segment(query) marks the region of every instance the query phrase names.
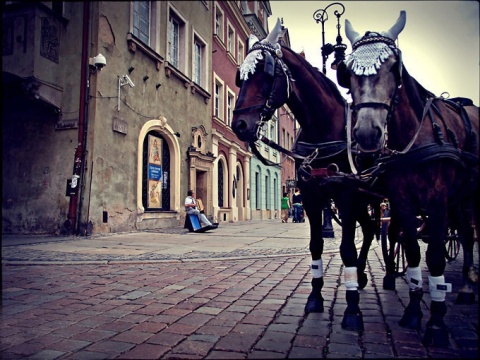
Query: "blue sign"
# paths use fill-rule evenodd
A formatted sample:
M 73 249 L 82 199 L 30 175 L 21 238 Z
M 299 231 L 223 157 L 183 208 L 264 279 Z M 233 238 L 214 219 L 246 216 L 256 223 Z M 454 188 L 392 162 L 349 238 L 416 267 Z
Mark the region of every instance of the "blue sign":
M 159 165 L 153 164 L 149 164 L 148 167 L 148 179 L 152 180 L 159 181 L 162 179 L 162 167 Z

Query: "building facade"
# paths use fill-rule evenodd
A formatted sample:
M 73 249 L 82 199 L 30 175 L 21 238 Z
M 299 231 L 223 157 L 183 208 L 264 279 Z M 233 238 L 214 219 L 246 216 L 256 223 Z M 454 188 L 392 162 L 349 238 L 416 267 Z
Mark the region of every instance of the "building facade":
M 9 2 L 4 5 L 2 17 L 3 23 L 2 84 L 3 88 L 2 125 L 2 233 L 92 234 L 130 231 L 182 226 L 184 217 L 183 203 L 188 189 L 194 189 L 205 205 L 207 217 L 217 222 L 273 217 L 281 195 L 281 165 L 269 170 L 259 164 L 247 146 L 236 138 L 230 127 L 232 114 L 238 91 L 234 83 L 236 70 L 246 53 L 248 34 L 258 31 L 263 38 L 268 30 L 267 19 L 271 14 L 268 1 L 165 1 L 101 2 Z

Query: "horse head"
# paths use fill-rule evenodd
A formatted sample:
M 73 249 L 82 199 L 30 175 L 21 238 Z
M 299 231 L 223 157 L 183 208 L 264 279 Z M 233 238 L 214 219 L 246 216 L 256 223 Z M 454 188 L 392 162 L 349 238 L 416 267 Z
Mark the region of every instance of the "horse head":
M 393 112 L 398 90 L 402 82 L 402 66 L 401 51 L 395 46 L 395 41 L 405 25 L 406 19 L 406 12 L 402 10 L 395 24 L 388 31 L 380 32 L 367 32 L 364 36 L 360 36 L 353 28 L 349 21 L 345 21 L 346 36 L 351 41 L 353 52 L 337 69 L 337 76 L 339 84 L 350 89 L 353 102 L 353 116 L 355 123 L 353 131 L 353 136 L 357 143 L 360 151 L 367 153 L 374 153 L 382 150 L 386 143 L 388 122 Z
M 254 142 L 259 138 L 262 127 L 272 116 L 276 109 L 286 103 L 291 91 L 291 76 L 287 67 L 282 60 L 282 51 L 278 40 L 282 30 L 280 19 L 265 39 L 260 41 L 252 34 L 249 39 L 249 48 L 247 56 L 237 72 L 237 85 L 241 89 L 233 112 L 232 129 L 240 140 Z

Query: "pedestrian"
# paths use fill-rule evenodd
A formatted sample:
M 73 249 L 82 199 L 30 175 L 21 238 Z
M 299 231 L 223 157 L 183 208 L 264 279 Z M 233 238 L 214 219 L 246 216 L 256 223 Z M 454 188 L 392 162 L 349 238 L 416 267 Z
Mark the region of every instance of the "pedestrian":
M 386 237 L 388 233 L 388 227 L 390 223 L 390 211 L 388 208 L 387 204 L 383 201 L 380 205 L 380 209 L 381 227 L 381 231 L 382 237 Z
M 296 223 L 300 223 L 302 218 L 303 207 L 302 198 L 299 188 L 295 188 L 295 191 L 292 198 L 293 208 L 293 222 Z
M 189 190 L 187 193 L 187 197 L 186 197 L 184 206 L 186 211 L 189 215 L 193 214 L 197 215 L 201 223 L 202 223 L 209 227 L 209 229 L 214 229 L 218 228 L 218 223 L 214 224 L 211 223 L 207 218 L 204 213 L 197 209 L 197 204 L 194 196 L 195 192 L 193 190 Z
M 281 211 L 282 223 L 287 223 L 288 221 L 289 214 L 289 210 L 291 207 L 290 199 L 287 192 L 284 192 L 283 196 L 281 200 Z

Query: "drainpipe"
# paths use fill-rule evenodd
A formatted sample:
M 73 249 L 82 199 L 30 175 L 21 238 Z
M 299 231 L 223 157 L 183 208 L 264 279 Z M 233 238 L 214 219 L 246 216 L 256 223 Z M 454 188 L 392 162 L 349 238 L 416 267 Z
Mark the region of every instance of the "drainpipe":
M 89 1 L 85 1 L 83 9 L 83 21 L 82 44 L 81 74 L 80 89 L 79 115 L 78 134 L 78 144 L 75 151 L 72 180 L 72 184 L 73 194 L 70 195 L 70 199 L 68 217 L 70 235 L 73 235 L 76 231 L 78 199 L 81 195 L 80 176 L 81 178 L 84 159 L 83 155 L 85 150 L 84 145 L 86 139 L 84 135 L 84 130 L 87 98 L 88 74 L 89 57 L 88 48 L 89 22 Z

